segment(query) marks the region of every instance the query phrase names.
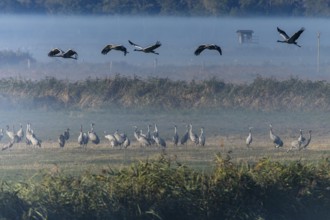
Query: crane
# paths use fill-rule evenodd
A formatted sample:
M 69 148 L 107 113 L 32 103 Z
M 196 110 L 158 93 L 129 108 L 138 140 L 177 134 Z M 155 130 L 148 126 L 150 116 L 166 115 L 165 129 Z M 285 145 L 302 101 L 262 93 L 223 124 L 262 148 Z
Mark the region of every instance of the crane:
M 312 135 L 312 130 L 309 130 L 309 136 L 307 140 L 306 140 L 302 143 L 300 148 L 299 149 L 299 150 L 304 149 L 306 149 L 309 144 L 310 144 L 312 137 L 311 133 Z
M 186 131 L 184 135 L 182 137 L 180 141 L 181 145 L 182 145 L 186 144 L 189 138 L 189 128 L 187 124 L 186 127 Z
M 19 142 L 19 139 L 17 135 L 14 130 L 14 125 L 13 127 L 13 131 L 10 131 L 9 129 L 9 125 L 7 125 L 6 128 L 6 133 L 8 137 L 9 137 L 11 141 L 15 143 Z
M 135 47 L 134 51 L 138 51 L 146 53 L 153 53 L 157 55 L 159 55 L 159 53 L 155 52 L 155 49 L 159 48 L 161 45 L 162 44 L 158 41 L 153 45 L 146 47 L 142 47 L 136 44 L 129 40 L 128 41 L 129 43 Z
M 194 54 L 197 56 L 201 54 L 201 52 L 202 52 L 206 49 L 210 50 L 214 50 L 218 51 L 220 55 L 222 55 L 222 51 L 220 47 L 221 46 L 219 46 L 215 44 L 203 44 L 199 46 L 198 47 L 195 51 Z
M 100 140 L 98 136 L 95 132 L 94 129 L 94 125 L 96 124 L 92 123 L 91 124 L 91 129 L 88 133 L 88 137 L 91 142 L 97 145 L 98 144 L 100 143 Z
M 304 130 L 300 129 L 300 134 L 297 140 L 292 141 L 291 144 L 291 148 L 288 150 L 286 151 L 288 152 L 294 149 L 296 149 L 300 150 L 302 145 L 305 143 L 306 139 L 307 138 L 303 137 L 303 131 Z
M 128 148 L 126 147 L 130 146 L 130 140 L 127 136 L 126 138 L 122 145 L 124 148 Z
M 86 147 L 88 143 L 89 139 L 88 134 L 85 132 L 83 132 L 83 127 L 81 124 L 80 128 L 80 132 L 78 138 L 78 143 L 81 147 L 82 146 Z
M 177 131 L 177 127 L 178 126 L 174 125 L 174 135 L 172 139 L 174 146 L 177 146 L 179 141 L 179 137 Z
M 145 136 L 141 136 L 137 131 L 138 127 L 137 129 L 137 126 L 133 126 L 135 127 L 134 134 L 134 136 L 138 142 L 139 142 L 140 146 L 150 146 L 150 142 L 148 140 Z
M 153 136 L 153 140 L 154 139 L 156 144 L 158 145 L 156 146 L 159 146 L 163 148 L 166 148 L 166 143 L 164 139 L 158 136 Z
M 75 50 L 71 49 L 67 50 L 69 51 L 64 52 L 61 56 L 61 57 L 65 58 L 76 59 L 77 61 L 78 57 L 78 54 Z
M 128 52 L 125 46 L 121 45 L 107 44 L 109 45 L 107 45 L 102 49 L 101 53 L 104 55 L 105 55 L 111 51 L 112 50 L 122 51 L 124 54 L 125 57 Z
M 114 134 L 107 134 L 106 130 L 105 132 L 104 130 L 104 135 L 105 135 L 104 137 L 108 140 L 109 140 L 111 146 L 114 147 L 118 146 L 119 144 L 118 140 L 117 139 Z
M 206 139 L 204 133 L 204 127 L 201 127 L 200 132 L 200 136 L 198 138 L 198 143 L 202 146 L 206 145 L 205 144 Z
M 278 27 L 277 26 L 277 31 L 278 31 L 280 35 L 284 40 L 277 40 L 277 42 L 285 43 L 289 44 L 293 44 L 299 47 L 300 47 L 302 46 L 298 45 L 296 41 L 304 31 L 306 29 L 302 28 L 297 32 L 290 37 L 286 34 L 286 32 L 282 30 Z
M 41 140 L 36 136 L 31 128 L 31 124 L 28 124 L 29 128 L 27 133 L 26 134 L 25 138 L 27 139 L 29 144 L 32 144 L 32 146 L 37 147 L 35 146 L 41 147 Z
M 189 136 L 190 140 L 196 144 L 197 146 L 198 142 L 198 137 L 193 131 L 192 124 L 189 124 Z
M 280 137 L 274 134 L 272 129 L 272 125 L 270 123 L 269 127 L 270 125 L 270 138 L 275 145 L 276 148 L 283 147 L 283 142 L 280 138 Z
M 68 127 L 64 132 L 63 134 L 66 141 L 68 141 L 70 137 L 70 130 Z
M 247 138 L 246 139 L 246 143 L 247 147 L 251 147 L 250 146 L 253 140 L 252 135 L 252 127 L 249 127 L 249 133 Z
M 20 129 L 17 131 L 16 135 L 18 138 L 18 142 L 19 142 L 23 139 L 24 135 L 23 127 L 21 123 L 20 125 Z
M 64 134 L 60 134 L 58 138 L 58 140 L 59 146 L 63 148 L 65 145 L 66 140 Z
M 61 57 L 63 55 L 64 51 L 58 48 L 53 48 L 48 54 L 49 57 Z

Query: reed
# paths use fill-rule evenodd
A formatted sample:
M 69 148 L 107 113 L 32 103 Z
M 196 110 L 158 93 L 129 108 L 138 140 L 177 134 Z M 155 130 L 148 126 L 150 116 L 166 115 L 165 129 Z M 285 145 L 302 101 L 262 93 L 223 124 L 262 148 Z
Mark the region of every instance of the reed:
M 285 219 L 327 219 L 330 213 L 330 193 L 328 189 L 330 182 L 329 176 L 330 165 L 329 160 L 325 159 L 316 163 L 296 161 L 290 162 L 272 161 L 268 158 L 263 158 L 254 164 L 236 163 L 232 162 L 230 155 L 222 155 L 218 153 L 215 157 L 211 170 L 207 172 L 192 169 L 181 163 L 177 157 L 172 157 L 162 154 L 156 159 L 152 160 L 139 161 L 121 169 L 103 168 L 98 172 L 87 171 L 79 175 L 68 175 L 58 170 L 46 171 L 40 173 L 25 182 L 8 183 L 2 182 L 0 194 L 0 216 L 4 219 L 28 219 Z

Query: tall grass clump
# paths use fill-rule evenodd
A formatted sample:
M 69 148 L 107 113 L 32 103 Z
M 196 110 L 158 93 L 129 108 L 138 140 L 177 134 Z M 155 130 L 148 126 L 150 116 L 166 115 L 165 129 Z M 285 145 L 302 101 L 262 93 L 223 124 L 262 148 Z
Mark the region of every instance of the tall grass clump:
M 98 78 L 94 79 L 90 78 L 81 81 L 71 82 L 64 80 L 59 80 L 52 77 L 37 81 L 10 78 L 0 79 L 0 102 L 4 100 L 6 104 L 15 106 L 20 105 L 29 108 L 41 108 L 45 106 L 53 108 L 99 108 L 113 106 L 121 108 L 151 108 L 174 109 L 205 108 L 240 108 L 258 110 L 284 110 L 288 109 L 305 110 L 310 110 L 317 109 L 326 111 L 330 109 L 330 84 L 324 81 L 318 81 L 302 80 L 295 78 L 280 81 L 274 78 L 263 78 L 259 76 L 251 84 L 236 84 L 226 83 L 216 78 L 200 81 L 174 81 L 167 78 L 159 78 L 153 77 L 145 79 L 137 77 L 125 77 L 117 75 L 111 78 Z
M 224 219 L 229 220 L 246 219 L 280 219 L 284 220 L 295 219 L 327 219 L 330 214 L 330 192 L 329 188 L 330 180 L 330 163 L 326 159 L 316 163 L 295 161 L 291 162 L 274 162 L 267 158 L 262 159 L 254 164 L 234 164 L 229 155 L 225 156 L 217 154 L 212 167 L 206 172 L 190 168 L 179 162 L 177 158 L 163 155 L 154 160 L 139 161 L 119 170 L 114 170 L 110 168 L 103 169 L 96 173 L 88 171 L 79 175 L 71 176 L 59 171 L 53 172 L 43 172 L 26 182 L 4 184 L 0 193 L 0 216 L 5 219 L 128 219 Z

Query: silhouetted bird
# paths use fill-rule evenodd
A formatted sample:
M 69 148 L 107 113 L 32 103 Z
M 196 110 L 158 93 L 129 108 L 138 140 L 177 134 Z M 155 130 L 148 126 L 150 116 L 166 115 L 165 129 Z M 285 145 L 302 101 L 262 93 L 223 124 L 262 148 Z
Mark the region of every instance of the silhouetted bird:
M 125 54 L 125 57 L 128 52 L 126 48 L 127 47 L 125 47 L 122 45 L 116 45 L 108 44 L 110 45 L 106 45 L 101 52 L 104 56 L 105 55 L 112 50 L 116 50 L 124 52 L 124 56 Z
M 277 30 L 281 36 L 284 40 L 282 42 L 281 40 L 277 40 L 277 42 L 292 44 L 294 44 L 298 46 L 298 47 L 302 47 L 301 46 L 297 44 L 296 40 L 298 39 L 305 29 L 303 28 L 300 29 L 300 30 L 290 37 L 286 34 L 286 32 L 277 27 Z
M 200 55 L 200 53 L 206 49 L 212 50 L 216 50 L 218 51 L 220 55 L 222 55 L 222 51 L 220 47 L 218 45 L 212 44 L 205 44 L 201 45 L 196 49 L 194 53 L 196 56 L 199 55 Z
M 134 51 L 140 51 L 146 53 L 153 53 L 158 55 L 160 54 L 154 51 L 154 50 L 160 47 L 161 45 L 162 44 L 158 41 L 153 45 L 152 46 L 144 47 L 144 48 L 134 43 L 129 40 L 129 43 L 135 47 Z
M 67 50 L 69 51 L 64 52 L 61 56 L 61 57 L 66 58 L 76 59 L 77 61 L 78 57 L 78 53 L 75 51 L 71 49 Z
M 49 57 L 61 57 L 64 52 L 64 51 L 58 48 L 55 48 L 51 50 L 48 54 Z

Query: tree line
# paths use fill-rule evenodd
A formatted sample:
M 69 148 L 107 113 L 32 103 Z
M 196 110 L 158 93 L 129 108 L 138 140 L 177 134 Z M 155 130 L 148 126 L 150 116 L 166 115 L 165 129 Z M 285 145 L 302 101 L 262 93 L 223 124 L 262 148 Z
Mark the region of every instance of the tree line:
M 5 13 L 26 13 L 53 14 L 87 14 L 110 15 L 165 15 L 188 16 L 277 16 L 323 16 L 325 17 L 330 15 L 330 0 L 289 0 L 285 1 L 281 0 L 194 0 L 13 0 L 2 0 L 0 3 L 0 12 Z

